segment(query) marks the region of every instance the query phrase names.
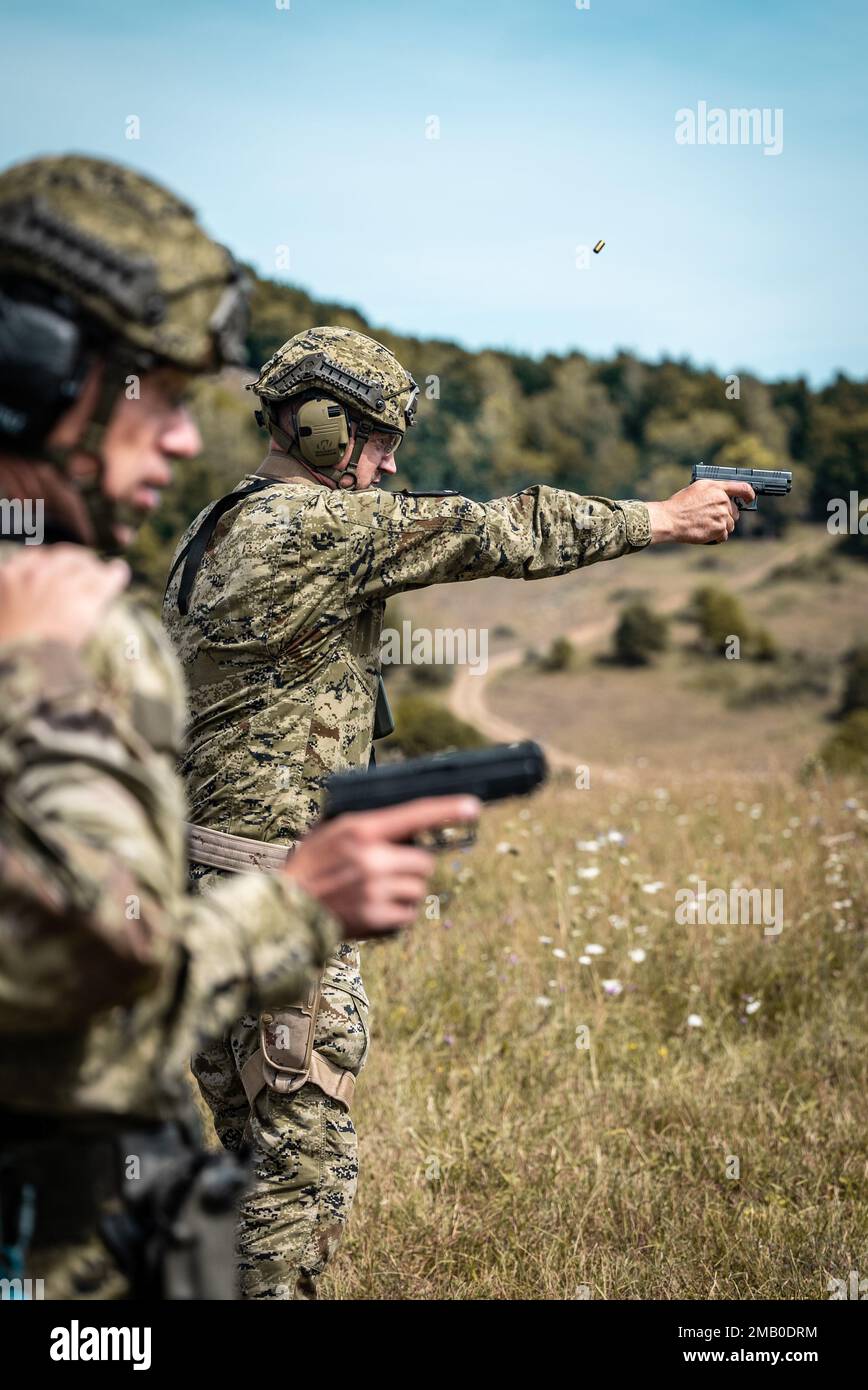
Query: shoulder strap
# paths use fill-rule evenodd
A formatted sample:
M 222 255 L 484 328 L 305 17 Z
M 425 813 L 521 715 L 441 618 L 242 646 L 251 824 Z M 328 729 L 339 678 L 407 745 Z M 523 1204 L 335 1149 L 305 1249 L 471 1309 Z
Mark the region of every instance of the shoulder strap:
M 199 527 L 178 555 L 169 574 L 166 586 L 167 593 L 180 565 L 184 564 L 177 599 L 178 609 L 182 616 L 187 616 L 189 601 L 199 568 L 214 532 L 221 518 L 239 502 L 250 495 L 274 484 L 273 478 L 257 478 L 249 487 L 234 491 L 215 502 L 204 517 Z

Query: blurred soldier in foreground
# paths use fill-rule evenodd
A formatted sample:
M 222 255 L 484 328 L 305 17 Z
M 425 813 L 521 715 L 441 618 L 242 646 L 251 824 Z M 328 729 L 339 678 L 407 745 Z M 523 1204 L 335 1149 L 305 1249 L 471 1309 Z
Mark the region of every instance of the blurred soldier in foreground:
M 302 998 L 344 934 L 357 939 L 414 919 L 433 861 L 404 841 L 421 828 L 475 815 L 476 803 L 460 797 L 339 820 L 313 833 L 279 873 L 237 875 L 206 896 L 188 894 L 183 792 L 176 770 L 185 719 L 184 683 L 159 623 L 119 596 L 129 576 L 122 561 L 105 565 L 87 548 L 114 551 L 128 541 L 171 477 L 170 461 L 195 456 L 201 441 L 180 397 L 191 375 L 215 370 L 240 354 L 246 320 L 244 286 L 232 256 L 202 233 L 188 207 L 148 179 L 110 163 L 70 156 L 35 160 L 0 176 L 0 651 L 0 1277 L 43 1279 L 45 1297 L 232 1297 L 235 1203 L 246 1173 L 237 1161 L 203 1153 L 198 1145 L 186 1064 L 200 1032 L 224 1028 L 242 1011 Z
M 316 819 L 326 779 L 337 770 L 367 765 L 375 735 L 375 708 L 383 708 L 379 647 L 385 600 L 403 590 L 494 575 L 519 579 L 545 578 L 668 540 L 700 543 L 727 538 L 739 516 L 732 497 L 753 495 L 745 484 L 694 484 L 666 502 L 613 501 L 540 486 L 485 504 L 447 493 L 386 493 L 376 486 L 396 470 L 395 453 L 414 418 L 417 387 L 388 349 L 356 331 L 325 326 L 295 335 L 265 364 L 254 386 L 272 442 L 264 463 L 194 522 L 177 550 L 162 614 L 187 676 L 193 713 L 183 768 L 196 832 L 191 847 L 200 874 L 227 867 L 239 837 L 261 852 L 294 844 Z M 274 1044 L 272 1020 L 250 1012 L 193 1063 L 224 1145 L 234 1147 L 246 1130 L 257 1150 L 257 1184 L 242 1204 L 240 1248 L 243 1293 L 260 1298 L 309 1297 L 344 1228 L 356 1188 L 356 1141 L 348 1104 L 367 1048 L 367 1005 L 356 948 L 344 944 L 329 960 L 314 1013 L 313 1068 Z M 325 1132 L 334 1162 L 323 1165 L 320 1135 Z

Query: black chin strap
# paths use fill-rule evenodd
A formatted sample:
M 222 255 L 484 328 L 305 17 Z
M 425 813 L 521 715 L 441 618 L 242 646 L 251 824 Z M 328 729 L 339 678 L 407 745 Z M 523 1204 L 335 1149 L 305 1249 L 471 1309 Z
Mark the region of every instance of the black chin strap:
M 177 556 L 170 572 L 166 586 L 167 593 L 180 565 L 184 565 L 177 597 L 177 606 L 181 616 L 186 616 L 189 608 L 189 601 L 198 571 L 218 523 L 224 515 L 246 497 L 274 484 L 274 479 L 263 477 L 256 480 L 247 487 L 232 492 L 214 503 L 193 535 Z
M 373 426 L 367 419 L 359 418 L 355 423 L 355 436 L 353 452 L 338 480 L 338 486 L 343 489 L 354 489 L 358 487 L 357 466 L 364 448 L 373 431 Z

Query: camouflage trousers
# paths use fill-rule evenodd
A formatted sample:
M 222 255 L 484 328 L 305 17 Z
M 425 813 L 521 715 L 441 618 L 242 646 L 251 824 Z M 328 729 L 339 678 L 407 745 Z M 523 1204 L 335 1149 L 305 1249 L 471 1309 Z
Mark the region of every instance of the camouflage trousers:
M 250 1109 L 238 1073 L 259 1042 L 258 1017 L 245 1016 L 219 1040 L 201 1050 L 193 1059 L 193 1072 L 214 1119 L 217 1134 L 226 1148 L 237 1148 L 244 1140 L 253 1148 L 254 1180 L 240 1210 L 237 1250 L 242 1297 L 264 1299 L 315 1299 L 319 1278 L 337 1250 L 349 1219 L 358 1179 L 357 1136 L 348 1110 L 309 1082 L 291 1097 L 263 1088 Z M 313 1046 L 330 1061 L 356 1075 L 365 1063 L 368 1046 L 368 1004 L 361 981 L 357 948 L 344 943 L 325 967 Z

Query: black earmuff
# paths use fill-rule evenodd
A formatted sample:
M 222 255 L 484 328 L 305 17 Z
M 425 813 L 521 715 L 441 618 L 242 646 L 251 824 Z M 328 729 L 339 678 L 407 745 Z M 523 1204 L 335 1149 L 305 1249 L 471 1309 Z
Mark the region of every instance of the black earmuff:
M 89 362 L 81 326 L 63 312 L 61 306 L 19 297 L 0 287 L 0 447 L 27 455 L 38 451 L 60 416 L 73 404 L 81 389 Z

